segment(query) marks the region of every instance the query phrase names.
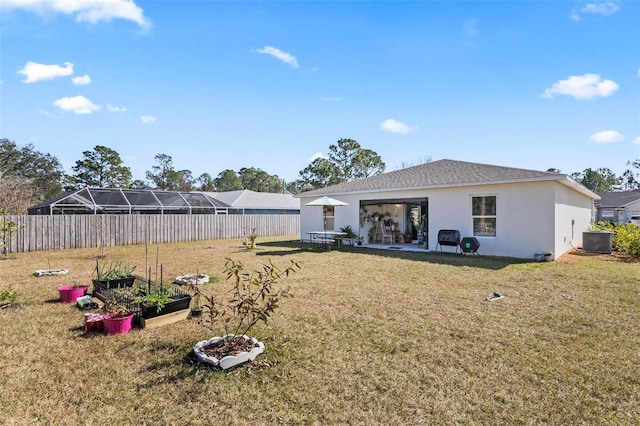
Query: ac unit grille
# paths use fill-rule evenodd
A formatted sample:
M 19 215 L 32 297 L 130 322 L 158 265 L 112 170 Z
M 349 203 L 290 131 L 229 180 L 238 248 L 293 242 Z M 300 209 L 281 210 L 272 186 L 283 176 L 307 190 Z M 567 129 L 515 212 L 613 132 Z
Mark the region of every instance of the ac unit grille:
M 612 238 L 613 234 L 611 232 L 603 231 L 587 231 L 583 233 L 583 251 L 589 253 L 611 254 L 612 250 Z

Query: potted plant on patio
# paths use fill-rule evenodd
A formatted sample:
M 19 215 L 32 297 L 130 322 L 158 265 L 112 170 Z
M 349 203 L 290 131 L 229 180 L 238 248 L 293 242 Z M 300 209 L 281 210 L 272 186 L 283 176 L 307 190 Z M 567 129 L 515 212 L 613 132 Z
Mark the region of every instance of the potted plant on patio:
M 411 243 L 412 239 L 412 227 L 410 223 L 409 222 L 406 226 L 405 232 L 403 235 L 404 243 L 409 244 Z
M 359 237 L 358 236 L 354 231 L 350 224 L 340 228 L 340 232 L 344 233 L 345 234 L 342 238 L 342 239 L 351 241 L 351 245 L 355 245 L 356 242 Z
M 290 289 L 277 286 L 278 282 L 301 268 L 300 262 L 293 260 L 287 268 L 281 269 L 274 265 L 270 260 L 251 273 L 246 272 L 244 263 L 227 258 L 225 265 L 226 282 L 231 283 L 231 297 L 219 297 L 214 294 L 201 294 L 205 301 L 201 324 L 216 334 L 216 337 L 197 342 L 194 347 L 194 354 L 199 361 L 211 364 L 225 370 L 254 359 L 265 350 L 264 344 L 256 339 L 246 335 L 259 322 L 267 323 L 272 314 L 279 306 L 280 301 L 284 298 L 290 296 Z
M 426 216 L 427 215 L 423 214 L 420 217 L 419 222 L 417 227 L 418 233 L 418 240 L 419 244 L 421 244 L 425 241 L 427 226 L 427 221 Z

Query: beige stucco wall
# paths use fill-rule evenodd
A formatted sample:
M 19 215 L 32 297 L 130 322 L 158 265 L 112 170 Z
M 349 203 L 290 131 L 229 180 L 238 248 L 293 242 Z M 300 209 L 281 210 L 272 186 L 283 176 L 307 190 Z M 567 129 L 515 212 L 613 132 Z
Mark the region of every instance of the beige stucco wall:
M 481 245 L 479 254 L 525 258 L 533 258 L 535 253 L 552 250 L 556 257 L 581 244 L 582 232 L 586 230 L 591 218 L 592 199 L 555 181 L 474 186 L 421 190 L 384 192 L 360 194 L 331 195 L 350 205 L 335 208 L 335 230 L 348 224 L 365 236 L 369 224 L 360 230 L 359 215 L 360 200 L 403 198 L 428 198 L 429 218 L 429 250 L 436 250 L 437 234 L 440 229 L 458 229 L 463 237 L 472 236 L 473 224 L 471 213 L 471 197 L 482 195 L 495 195 L 497 199 L 497 237 L 477 237 Z M 314 198 L 301 198 L 301 237 L 305 237 L 306 232 L 322 229 L 322 208 L 304 206 Z M 401 230 L 404 230 L 404 212 L 400 211 Z M 444 251 L 453 251 L 453 247 L 445 247 Z

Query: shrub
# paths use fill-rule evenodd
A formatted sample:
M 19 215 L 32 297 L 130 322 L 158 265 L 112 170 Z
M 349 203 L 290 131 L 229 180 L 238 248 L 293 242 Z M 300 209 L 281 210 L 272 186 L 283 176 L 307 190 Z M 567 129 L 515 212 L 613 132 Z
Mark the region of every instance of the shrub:
M 7 306 L 11 305 L 17 301 L 20 295 L 17 291 L 13 290 L 10 285 L 7 289 L 0 291 L 0 307 Z
M 3 253 L 5 259 L 8 258 L 9 250 L 9 241 L 11 238 L 12 234 L 20 229 L 16 222 L 11 220 L 7 218 L 3 218 L 0 222 L 0 248 L 2 249 Z M 0 215 L 4 215 L 5 213 L 4 209 L 0 208 Z
M 618 223 L 614 224 L 606 222 L 591 223 L 590 229 L 595 230 L 609 231 L 613 233 L 612 244 L 614 250 L 635 256 L 640 256 L 640 226 L 629 223 Z
M 346 234 L 345 237 L 348 238 L 357 238 L 358 236 L 354 231 L 351 226 L 352 225 L 347 225 L 344 227 L 340 228 L 340 232 L 342 232 Z

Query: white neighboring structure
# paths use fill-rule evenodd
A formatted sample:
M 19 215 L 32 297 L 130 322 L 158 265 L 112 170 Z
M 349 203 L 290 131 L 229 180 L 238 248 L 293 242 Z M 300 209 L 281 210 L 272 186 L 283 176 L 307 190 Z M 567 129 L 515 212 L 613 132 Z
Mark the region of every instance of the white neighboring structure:
M 322 208 L 304 205 L 318 196 L 327 195 L 348 203 L 348 206 L 334 208 L 327 225 L 334 230 L 349 225 L 361 235 L 366 236 L 373 223 L 370 218 L 373 212 L 387 213 L 403 232 L 413 225 L 413 233 L 420 217 L 424 215 L 426 226 L 426 249 L 436 250 L 439 229 L 458 229 L 463 237 L 476 237 L 481 244 L 479 254 L 533 259 L 535 253 L 552 252 L 557 257 L 582 244 L 582 232 L 586 231 L 593 217 L 593 202 L 600 197 L 564 174 L 521 169 L 449 160 L 440 160 L 413 167 L 386 173 L 355 181 L 340 184 L 299 194 L 301 210 L 301 235 L 304 239 L 306 232 L 322 229 Z
M 201 192 L 215 200 L 221 205 L 236 213 L 249 214 L 299 214 L 300 208 L 300 201 L 289 194 L 258 192 L 245 189 L 241 190 L 222 192 Z

